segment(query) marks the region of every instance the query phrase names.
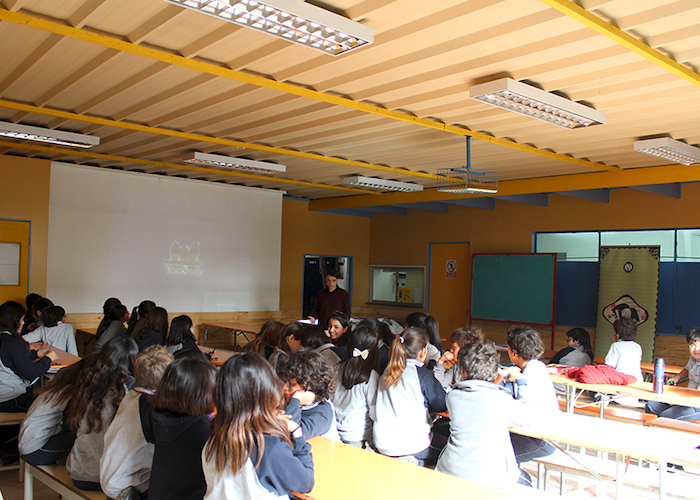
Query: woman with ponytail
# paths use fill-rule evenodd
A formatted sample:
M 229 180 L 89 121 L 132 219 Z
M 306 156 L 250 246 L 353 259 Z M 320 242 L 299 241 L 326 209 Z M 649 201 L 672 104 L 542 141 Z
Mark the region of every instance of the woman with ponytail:
M 373 420 L 374 420 L 373 433 L 375 446 L 380 453 L 420 465 L 434 465 L 440 452 L 446 441 L 446 436 L 432 434 L 430 413 L 446 412 L 445 392 L 430 370 L 422 366 L 427 356 L 428 335 L 423 329 L 410 327 L 392 342 L 389 357 L 389 363 L 379 383 Z

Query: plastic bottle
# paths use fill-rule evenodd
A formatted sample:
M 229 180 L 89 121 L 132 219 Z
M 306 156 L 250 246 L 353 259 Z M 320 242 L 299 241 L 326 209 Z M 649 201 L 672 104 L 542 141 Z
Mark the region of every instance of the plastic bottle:
M 653 389 L 655 393 L 659 394 L 663 393 L 664 380 L 665 374 L 665 363 L 664 358 L 656 358 L 654 368 L 653 385 Z

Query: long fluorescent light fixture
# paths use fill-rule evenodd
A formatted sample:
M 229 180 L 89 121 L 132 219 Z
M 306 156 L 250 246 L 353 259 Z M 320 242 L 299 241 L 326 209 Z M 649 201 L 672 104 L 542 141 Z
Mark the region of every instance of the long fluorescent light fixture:
M 571 129 L 606 123 L 606 114 L 579 103 L 509 78 L 505 78 L 470 87 L 470 97 L 485 103 L 522 114 L 566 128 Z
M 654 139 L 644 140 L 634 142 L 634 150 L 646 154 L 689 166 L 695 164 L 700 164 L 700 148 L 667 137 Z
M 286 171 L 286 166 L 274 163 L 257 161 L 222 155 L 193 152 L 183 156 L 182 161 L 189 163 L 200 164 L 211 166 L 255 172 L 260 173 L 281 173 Z
M 0 122 L 0 135 L 17 139 L 28 140 L 75 147 L 88 148 L 99 145 L 100 137 L 39 127 L 17 124 L 9 122 Z
M 165 1 L 205 13 L 226 21 L 258 30 L 271 35 L 318 50 L 325 53 L 335 56 L 372 43 L 374 39 L 374 30 L 352 20 L 300 0 L 266 0 L 262 2 L 254 0 L 165 0 Z
M 352 177 L 347 177 L 343 179 L 343 183 L 345 184 L 390 191 L 413 192 L 423 190 L 423 186 L 418 184 L 401 182 L 370 177 L 356 176 Z

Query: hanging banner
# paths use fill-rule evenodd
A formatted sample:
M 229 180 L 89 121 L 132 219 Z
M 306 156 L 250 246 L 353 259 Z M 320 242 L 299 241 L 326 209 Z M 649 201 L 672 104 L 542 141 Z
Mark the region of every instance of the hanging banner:
M 626 246 L 622 247 L 610 246 L 600 248 L 600 268 L 598 309 L 594 352 L 596 356 L 605 356 L 613 340 L 614 330 L 612 326 L 616 319 L 629 316 L 639 322 L 637 334 L 635 341 L 643 347 L 643 361 L 653 362 L 653 354 L 656 325 L 660 253 L 660 246 Z

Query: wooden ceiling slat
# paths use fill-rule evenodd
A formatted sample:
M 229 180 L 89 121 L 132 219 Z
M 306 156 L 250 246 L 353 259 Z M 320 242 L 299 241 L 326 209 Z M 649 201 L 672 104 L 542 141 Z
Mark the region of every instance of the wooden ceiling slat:
M 54 34 L 50 34 L 36 49 L 32 51 L 30 55 L 21 62 L 0 84 L 0 94 L 4 93 L 4 92 L 31 68 L 43 57 L 58 43 L 64 38 L 62 36 Z
M 183 8 L 170 4 L 168 5 L 164 5 L 163 9 L 127 34 L 126 39 L 133 43 L 138 44 L 142 42 L 145 38 L 155 30 L 166 24 L 179 15 L 183 14 Z
M 87 24 L 91 15 L 95 13 L 96 10 L 104 4 L 106 0 L 85 0 L 82 6 L 71 15 L 68 19 L 68 24 L 76 28 L 81 28 Z

